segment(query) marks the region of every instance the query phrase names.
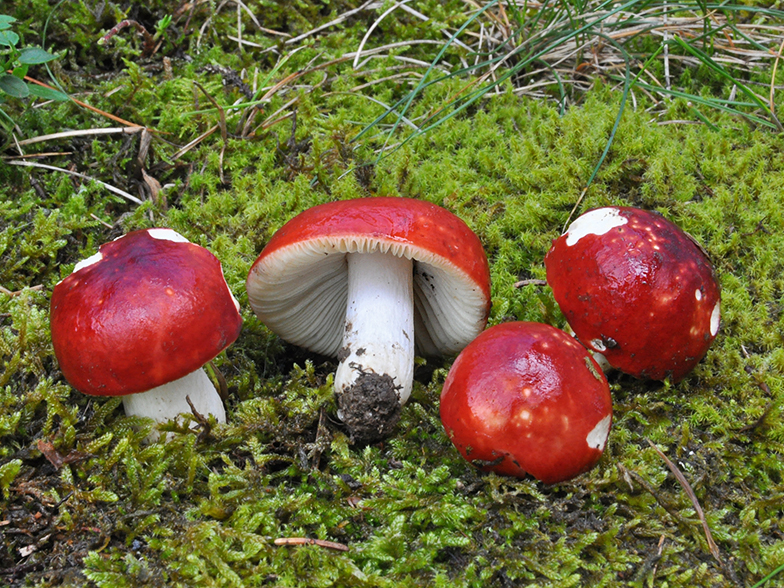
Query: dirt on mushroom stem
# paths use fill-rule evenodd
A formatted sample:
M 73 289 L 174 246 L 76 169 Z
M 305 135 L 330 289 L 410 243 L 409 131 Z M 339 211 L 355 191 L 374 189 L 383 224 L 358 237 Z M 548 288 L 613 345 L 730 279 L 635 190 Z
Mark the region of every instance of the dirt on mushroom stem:
M 392 377 L 387 374 L 382 375 L 363 371 L 352 386 L 337 397 L 340 418 L 348 429 L 351 441 L 354 445 L 369 445 L 389 437 L 400 419 L 402 410 L 398 391 L 400 387 L 395 385 Z M 361 366 L 355 368 L 361 370 Z

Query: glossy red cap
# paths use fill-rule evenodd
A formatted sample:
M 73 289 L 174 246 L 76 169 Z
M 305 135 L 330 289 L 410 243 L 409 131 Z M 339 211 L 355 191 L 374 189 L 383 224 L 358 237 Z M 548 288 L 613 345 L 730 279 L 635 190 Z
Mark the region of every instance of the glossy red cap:
M 74 272 L 56 285 L 51 298 L 51 328 L 54 350 L 64 376 L 73 387 L 86 394 L 105 396 L 123 395 L 145 391 L 178 379 L 200 368 L 233 342 L 239 335 L 242 320 L 236 303 L 225 281 L 219 261 L 207 250 L 186 240 L 174 231 L 167 229 L 151 229 L 133 232 L 101 246 L 97 254 L 77 265 Z
M 340 349 L 344 322 L 347 275 L 345 254 L 380 251 L 414 260 L 415 333 L 417 348 L 424 356 L 456 353 L 485 327 L 490 307 L 490 283 L 488 262 L 480 240 L 461 219 L 439 206 L 415 199 L 375 197 L 325 203 L 306 210 L 291 220 L 275 233 L 251 268 L 246 284 L 250 303 L 259 318 L 270 328 L 287 341 L 326 355 L 336 355 Z
M 519 477 L 529 474 L 548 484 L 570 479 L 592 468 L 602 455 L 612 423 L 612 402 L 608 384 L 601 370 L 585 348 L 564 332 L 545 324 L 526 322 L 510 322 L 495 326 L 485 331 L 463 350 L 452 365 L 442 390 L 440 409 L 442 423 L 450 439 L 464 458 L 482 470 Z
M 635 377 L 662 380 L 669 377 L 676 383 L 690 372 L 704 356 L 717 334 L 720 321 L 720 290 L 711 262 L 700 246 L 677 226 L 657 213 L 629 207 L 608 207 L 589 211 L 577 219 L 562 236 L 555 240 L 545 259 L 548 282 L 561 309 L 574 332 L 583 344 L 605 356 L 610 365 Z

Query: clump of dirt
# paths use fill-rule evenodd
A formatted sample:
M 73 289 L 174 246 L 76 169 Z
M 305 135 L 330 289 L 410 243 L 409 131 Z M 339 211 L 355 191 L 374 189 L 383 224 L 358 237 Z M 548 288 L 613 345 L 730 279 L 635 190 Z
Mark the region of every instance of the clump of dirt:
M 369 372 L 363 372 L 348 390 L 338 395 L 339 416 L 349 431 L 351 442 L 358 445 L 368 445 L 390 437 L 401 416 L 401 408 L 398 391 L 399 387 L 395 385 L 392 377 L 387 374 L 381 375 Z

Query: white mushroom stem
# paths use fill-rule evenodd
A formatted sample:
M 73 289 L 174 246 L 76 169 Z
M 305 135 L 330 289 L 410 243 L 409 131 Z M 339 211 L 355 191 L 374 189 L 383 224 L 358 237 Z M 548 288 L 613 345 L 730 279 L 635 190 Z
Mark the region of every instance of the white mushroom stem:
M 339 394 L 349 389 L 363 372 L 390 375 L 398 389 L 400 403 L 404 404 L 410 395 L 413 381 L 414 354 L 413 262 L 409 259 L 377 252 L 373 253 L 353 253 L 347 255 L 348 271 L 348 300 L 340 363 L 335 375 L 335 390 Z
M 596 342 L 592 340 L 590 348 L 584 344 L 583 344 L 604 373 L 606 374 L 614 369 L 613 367 L 606 358 L 601 351 L 595 349 L 598 345 L 605 346 L 601 341 Z M 569 326 L 568 331 L 572 337 L 577 338 L 575 333 Z
M 205 417 L 210 414 L 214 415 L 217 421 L 222 423 L 226 422 L 225 411 L 222 400 L 215 387 L 204 370 L 201 368 L 179 379 L 157 387 L 145 392 L 128 395 L 123 397 L 123 404 L 127 415 L 134 416 L 148 417 L 159 423 L 172 419 L 183 413 L 192 414 L 191 408 L 186 399 L 186 395 L 191 401 L 195 409 Z M 153 439 L 158 436 L 152 435 Z
M 592 356 L 604 373 L 606 374 L 614 369 L 613 367 L 602 353 L 588 349 Z

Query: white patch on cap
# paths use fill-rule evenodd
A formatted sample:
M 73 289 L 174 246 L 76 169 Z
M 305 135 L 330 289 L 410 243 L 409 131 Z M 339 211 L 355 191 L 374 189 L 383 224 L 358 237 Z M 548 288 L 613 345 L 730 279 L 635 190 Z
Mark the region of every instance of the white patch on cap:
M 700 289 L 697 289 L 695 292 L 695 297 L 697 301 L 700 301 L 702 298 L 702 293 Z
M 77 272 L 82 269 L 89 266 L 94 264 L 102 260 L 102 255 L 99 251 L 91 256 L 80 261 L 74 266 L 73 273 Z
M 594 339 L 590 341 L 590 345 L 594 348 L 593 349 L 599 352 L 603 352 L 607 349 L 605 344 L 604 343 L 601 339 Z
M 609 434 L 612 417 L 609 414 L 600 420 L 586 437 L 586 442 L 589 447 L 603 451 Z
M 150 237 L 161 240 L 167 240 L 177 242 L 187 243 L 190 241 L 172 229 L 164 228 L 152 228 L 147 231 Z
M 717 302 L 712 311 L 710 321 L 710 329 L 711 335 L 715 337 L 718 331 L 720 323 L 720 302 Z
M 566 232 L 566 246 L 573 246 L 583 237 L 591 234 L 599 236 L 604 234 L 616 227 L 626 224 L 628 220 L 620 215 L 619 210 L 615 208 L 601 208 L 587 212 L 574 221 L 569 227 Z

